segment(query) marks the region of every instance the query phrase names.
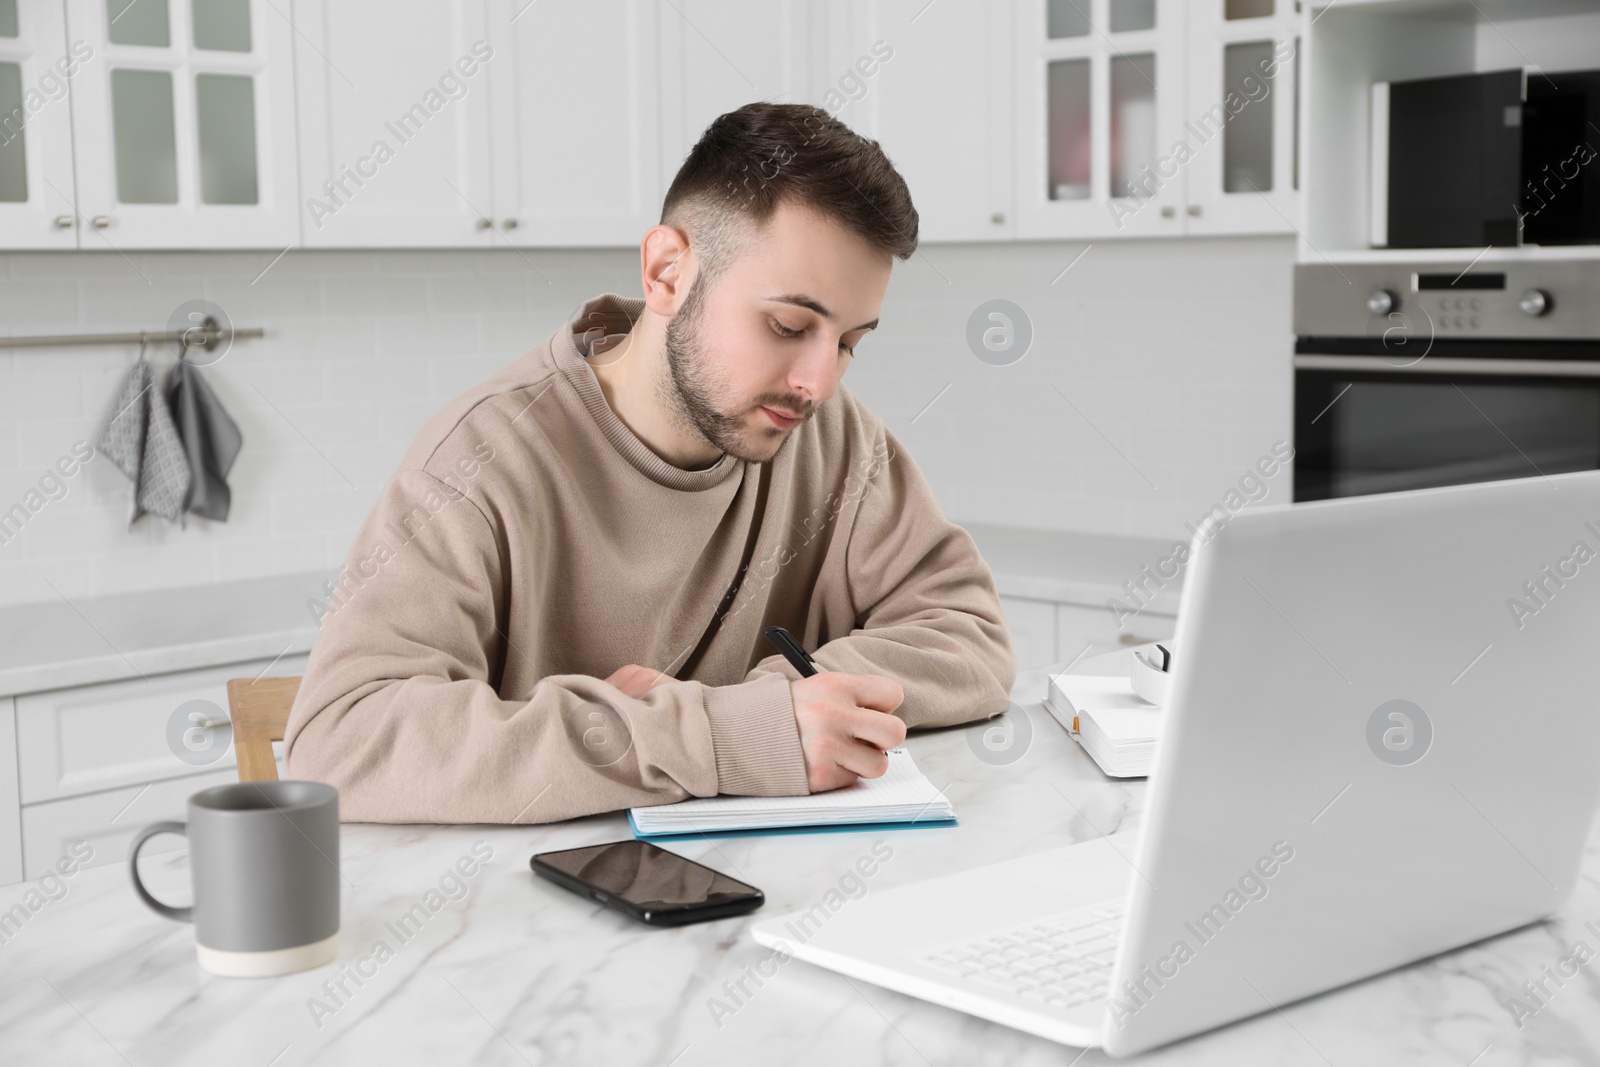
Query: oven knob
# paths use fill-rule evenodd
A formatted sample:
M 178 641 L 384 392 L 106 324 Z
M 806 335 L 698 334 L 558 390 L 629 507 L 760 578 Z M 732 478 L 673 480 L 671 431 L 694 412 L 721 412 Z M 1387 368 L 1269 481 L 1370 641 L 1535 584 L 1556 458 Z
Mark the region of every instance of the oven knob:
M 1386 315 L 1397 306 L 1398 300 L 1394 293 L 1386 289 L 1377 289 L 1372 292 L 1367 299 L 1367 308 L 1372 315 Z
M 1537 317 L 1545 314 L 1551 309 L 1553 302 L 1549 293 L 1541 289 L 1530 289 L 1523 294 L 1519 301 L 1519 307 L 1527 315 Z

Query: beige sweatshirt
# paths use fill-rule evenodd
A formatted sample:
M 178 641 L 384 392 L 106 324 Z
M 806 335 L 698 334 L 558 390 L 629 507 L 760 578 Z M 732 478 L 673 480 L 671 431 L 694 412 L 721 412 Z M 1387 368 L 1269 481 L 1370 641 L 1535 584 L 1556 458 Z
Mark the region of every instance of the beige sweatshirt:
M 1004 711 L 1017 668 L 990 571 L 966 531 L 943 517 L 922 475 L 895 436 L 843 386 L 792 432 L 768 464 L 746 463 L 726 454 L 704 470 L 681 470 L 657 456 L 613 413 L 587 360 L 596 339 L 629 331 L 644 302 L 607 293 L 585 304 L 553 337 L 454 400 L 425 425 L 360 530 L 329 599 L 285 735 L 289 775 L 336 785 L 343 819 L 380 822 L 542 822 L 716 794 L 803 795 L 810 792 L 788 683 L 802 676 L 761 636 L 766 625 L 786 626 L 825 670 L 886 675 L 902 684 L 905 702 L 895 711 L 910 727 L 957 724 Z M 602 680 L 628 662 L 659 670 L 673 678 L 636 700 Z

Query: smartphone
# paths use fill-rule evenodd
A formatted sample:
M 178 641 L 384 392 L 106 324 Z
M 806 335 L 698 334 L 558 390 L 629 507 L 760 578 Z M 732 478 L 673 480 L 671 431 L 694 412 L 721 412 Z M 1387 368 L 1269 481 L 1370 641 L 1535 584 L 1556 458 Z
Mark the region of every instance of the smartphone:
M 533 855 L 529 863 L 535 874 L 649 925 L 678 926 L 750 913 L 765 903 L 762 891 L 644 840 L 626 840 Z

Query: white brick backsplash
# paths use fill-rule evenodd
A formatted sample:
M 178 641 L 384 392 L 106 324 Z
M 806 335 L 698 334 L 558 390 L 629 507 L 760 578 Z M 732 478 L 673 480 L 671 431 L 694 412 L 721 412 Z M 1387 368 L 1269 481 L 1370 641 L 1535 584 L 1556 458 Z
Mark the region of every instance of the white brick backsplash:
M 386 360 L 396 356 L 425 356 L 440 358 L 479 352 L 480 333 L 476 316 L 449 312 L 434 314 L 417 314 L 422 305 L 416 305 L 405 314 L 381 317 L 377 321 L 375 358 Z
M 29 603 L 58 600 L 58 593 L 72 599 L 90 596 L 93 591 L 93 578 L 89 567 L 85 565 L 84 558 L 54 557 L 42 559 L 24 559 L 17 554 L 18 545 L 14 543 L 0 547 L 0 588 L 12 603 Z
M 129 546 L 95 555 L 89 559 L 93 591 L 96 596 L 156 588 L 163 588 L 207 583 L 215 580 L 214 562 L 210 551 L 198 551 L 181 537 L 182 532 L 174 528 L 171 536 L 161 543 Z
M 0 605 L 57 598 L 48 581 L 69 598 L 317 569 L 334 574 L 362 521 L 423 423 L 448 400 L 542 342 L 585 298 L 601 292 L 638 293 L 638 257 L 630 250 L 291 251 L 273 263 L 274 252 L 120 253 L 0 253 L 0 334 L 164 328 L 174 306 L 201 296 L 218 304 L 241 327 L 263 327 L 267 337 L 238 341 L 221 361 L 201 372 L 241 427 L 246 443 L 230 477 L 234 509 L 225 525 L 189 515 L 184 530 L 148 516 L 127 530 L 131 485 L 98 458 L 10 544 L 0 545 Z M 879 329 L 864 341 L 846 381 L 904 442 L 953 519 L 1176 539 L 1274 443 L 1292 438 L 1291 238 L 1099 241 L 1063 276 L 1085 242 L 926 246 L 910 262 L 896 263 Z M 76 440 L 96 441 L 136 346 L 0 351 L 0 510 L 9 507 Z M 1010 299 L 1027 313 L 1035 336 L 1028 355 L 1008 368 L 984 365 L 966 347 L 966 321 L 980 302 Z M 1288 500 L 1291 474 L 1271 478 L 1269 501 Z M 173 353 L 149 352 L 163 387 Z M 955 384 L 919 419 L 918 415 L 947 383 Z M 1156 484 L 1147 485 L 1118 448 Z
M 81 414 L 80 396 L 77 389 L 64 389 L 58 376 L 46 373 L 13 372 L 8 374 L 0 374 L 0 424 L 14 424 L 21 421 L 60 417 L 75 417 Z
M 460 273 L 431 275 L 428 279 L 429 299 L 428 310 L 436 314 L 459 314 L 469 312 L 490 312 L 525 304 L 529 298 L 531 270 L 525 273 L 498 272 L 487 274 L 464 270 Z
M 315 570 L 325 565 L 325 537 L 320 531 L 302 534 L 286 534 L 263 537 L 244 538 L 214 545 L 213 551 L 217 581 L 228 581 Z
M 351 274 L 327 277 L 322 281 L 324 305 L 330 312 L 347 315 L 407 315 L 426 307 L 427 287 L 425 276 L 390 274 L 383 276 Z
M 58 280 L 28 279 L 7 279 L 4 285 L 0 285 L 0 320 L 10 332 L 47 332 L 58 323 L 76 321 L 80 313 L 78 285 Z

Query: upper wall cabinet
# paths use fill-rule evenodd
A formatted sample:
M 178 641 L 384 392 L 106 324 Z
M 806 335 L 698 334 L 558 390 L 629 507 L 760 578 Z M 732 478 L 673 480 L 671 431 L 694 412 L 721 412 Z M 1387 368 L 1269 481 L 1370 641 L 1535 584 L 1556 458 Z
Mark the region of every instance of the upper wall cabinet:
M 74 52 L 67 41 L 64 10 L 60 0 L 0 0 L 0 249 L 73 249 L 77 244 L 72 165 L 71 120 L 68 93 L 85 61 L 95 57 L 81 42 Z
M 1289 0 L 1016 0 L 1017 236 L 1056 238 L 1281 232 L 1293 232 L 1296 209 L 1297 13 Z
M 821 85 L 817 86 L 812 101 L 866 136 L 876 139 L 907 182 L 918 211 L 920 238 L 929 241 L 1003 240 L 1016 233 L 1012 216 L 1013 138 L 1011 99 L 1012 4 L 957 0 L 929 4 L 927 0 L 829 0 Z
M 1184 168 L 1188 207 L 1187 231 L 1192 234 L 1292 232 L 1298 204 L 1299 17 L 1294 0 L 1206 0 L 1188 5 L 1188 92 L 1182 135 L 1195 152 Z
M 296 81 L 298 87 L 302 239 L 307 247 L 487 247 L 497 242 L 490 151 L 490 71 L 513 62 L 503 49 L 490 41 L 485 0 L 446 3 L 384 0 L 296 0 Z
M 661 117 L 658 106 L 658 20 L 675 18 L 674 3 L 611 2 L 600 4 L 567 0 L 488 0 L 491 38 L 497 56 L 487 71 L 491 87 L 493 198 L 498 239 L 525 246 L 635 246 L 658 217 L 661 203 Z
M 653 220 L 661 198 L 656 35 L 658 4 L 635 2 L 598 7 L 569 0 L 464 0 L 448 3 L 419 0 L 297 0 L 296 18 L 305 47 L 297 49 L 304 243 L 311 247 L 534 247 L 632 245 Z
M 821 103 L 813 84 L 818 82 L 816 41 L 822 21 L 812 0 L 770 0 L 757 4 L 744 0 L 676 0 L 661 8 L 659 31 L 661 144 L 661 191 L 663 196 L 688 153 L 714 118 L 755 100 L 785 103 Z M 756 181 L 777 162 L 757 160 L 748 180 Z
M 755 99 L 812 104 L 879 142 L 910 185 L 924 242 L 1292 232 L 1298 218 L 1298 35 L 1308 19 L 1288 0 L 397 0 L 0 0 L 0 249 L 379 247 L 633 247 L 656 220 L 672 177 L 712 119 Z M 799 129 L 793 143 L 747 165 L 745 184 L 767 182 L 809 132 Z
M 1184 0 L 1018 0 L 1016 29 L 1017 205 L 1019 237 L 1175 236 L 1184 233 L 1183 176 L 1160 174 L 1161 157 L 1181 134 L 1185 78 Z
M 286 247 L 297 241 L 291 28 L 285 11 L 268 0 L 66 0 L 68 38 L 92 52 L 73 78 L 71 91 L 78 212 L 82 226 L 99 232 L 98 238 L 80 232 L 81 248 Z

